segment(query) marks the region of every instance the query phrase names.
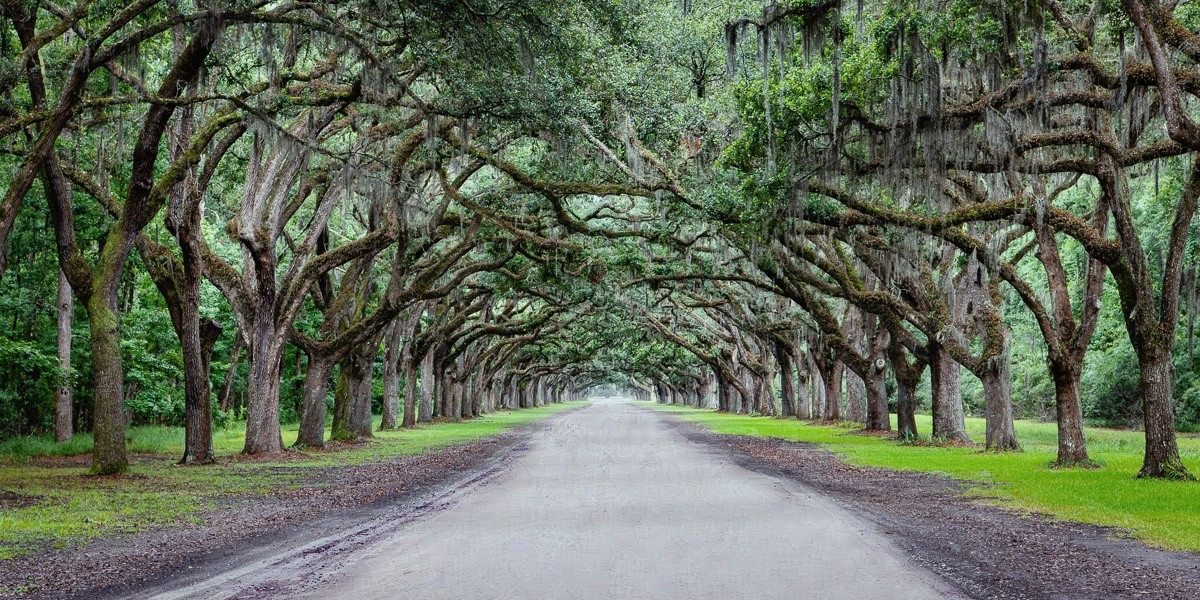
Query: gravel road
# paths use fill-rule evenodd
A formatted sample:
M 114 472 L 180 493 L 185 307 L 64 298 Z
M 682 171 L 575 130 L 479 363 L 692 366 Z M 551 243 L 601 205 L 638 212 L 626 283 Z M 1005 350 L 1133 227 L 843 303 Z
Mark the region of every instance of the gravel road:
M 725 599 L 736 598 L 958 598 L 962 593 L 906 558 L 879 529 L 799 484 L 748 470 L 674 430 L 666 416 L 628 402 L 602 401 L 554 420 L 515 460 L 449 490 L 417 518 L 364 524 L 346 536 L 364 538 L 339 550 L 336 535 L 286 556 L 249 565 L 235 572 L 153 596 L 161 599 L 196 597 L 420 598 L 424 599 L 603 598 Z

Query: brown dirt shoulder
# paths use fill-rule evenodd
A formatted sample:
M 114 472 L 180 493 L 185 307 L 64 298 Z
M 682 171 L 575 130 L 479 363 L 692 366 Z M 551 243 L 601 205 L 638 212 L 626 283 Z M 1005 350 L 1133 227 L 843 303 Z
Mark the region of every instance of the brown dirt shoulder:
M 1200 597 L 1200 553 L 1173 552 L 1152 548 L 1124 536 L 1119 530 L 1053 519 L 1045 516 L 1014 511 L 965 496 L 967 484 L 941 475 L 851 466 L 830 452 L 815 445 L 770 438 L 716 434 L 696 424 L 668 416 L 674 427 L 688 438 L 722 452 L 743 467 L 800 483 L 835 498 L 838 502 L 876 525 L 917 563 L 961 587 L 971 597 L 985 599 L 1046 599 L 1064 600 L 1142 598 L 1193 600 Z
M 104 536 L 79 547 L 43 551 L 0 563 L 0 598 L 126 598 L 140 590 L 176 581 L 194 581 L 330 534 L 389 511 L 398 512 L 419 506 L 429 494 L 484 467 L 503 454 L 522 451 L 526 437 L 545 424 L 545 420 L 472 442 L 434 449 L 423 454 L 401 457 L 387 462 L 331 467 L 306 468 L 304 485 L 266 495 L 247 495 L 220 497 L 215 508 L 200 515 L 198 522 L 155 528 L 135 533 Z

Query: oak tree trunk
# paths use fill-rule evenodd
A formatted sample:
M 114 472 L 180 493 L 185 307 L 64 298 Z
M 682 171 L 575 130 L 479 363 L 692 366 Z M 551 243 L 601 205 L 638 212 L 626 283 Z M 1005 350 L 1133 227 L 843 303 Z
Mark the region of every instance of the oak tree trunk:
M 803 420 L 808 420 L 812 418 L 812 405 L 810 383 L 811 376 L 809 371 L 805 368 L 799 368 L 796 373 L 796 418 Z M 797 362 L 797 367 L 801 364 Z
M 449 405 L 449 416 L 456 420 L 461 420 L 463 416 L 463 407 L 465 395 L 464 392 L 465 385 L 463 381 L 455 377 L 450 383 L 451 395 Z
M 69 441 L 73 434 L 73 407 L 71 370 L 72 331 L 74 316 L 74 305 L 71 287 L 65 273 L 60 268 L 58 272 L 57 325 L 57 356 L 61 377 L 56 393 L 54 427 L 56 444 Z
M 897 438 L 903 440 L 909 440 L 917 438 L 918 434 L 915 418 L 917 403 L 915 392 L 915 383 L 897 377 Z
M 331 440 L 355 440 L 372 437 L 371 428 L 370 390 L 375 352 L 375 343 L 366 343 L 365 348 L 352 351 L 340 362 L 338 382 L 335 392 L 334 413 L 331 431 Z
M 981 378 L 986 402 L 985 412 L 986 424 L 986 449 L 1001 451 L 1020 450 L 1014 431 L 1011 386 L 1012 379 L 1010 354 L 1006 351 L 988 360 Z
M 381 411 L 382 410 L 380 430 L 392 430 L 397 428 L 399 408 L 400 366 L 400 349 L 404 332 L 401 321 L 395 320 L 386 338 L 387 344 L 384 357 L 383 376 L 383 395 Z
M 334 363 L 326 357 L 314 353 L 309 355 L 308 366 L 304 382 L 302 408 L 300 418 L 300 427 L 295 447 L 322 447 L 324 443 L 324 433 L 327 410 L 328 387 Z
M 219 404 L 221 412 L 229 412 L 233 407 L 233 388 L 238 368 L 241 352 L 245 345 L 241 331 L 235 331 L 233 345 L 230 351 L 229 364 L 223 382 L 219 400 Z
M 725 376 L 718 370 L 715 374 L 716 380 L 717 396 L 718 412 L 730 412 L 731 408 L 731 401 L 729 391 L 729 387 L 725 381 Z
M 184 371 L 185 403 L 185 449 L 179 464 L 208 464 L 214 462 L 212 407 L 210 371 L 212 349 L 222 330 L 210 319 L 201 319 L 199 312 L 199 272 L 195 281 L 186 285 L 192 290 L 185 290 L 182 295 L 188 298 L 181 303 L 181 341 Z
M 932 342 L 930 348 L 933 427 L 932 435 L 934 439 L 967 442 L 971 441 L 965 430 L 965 419 L 961 391 L 961 371 L 960 366 L 947 351 L 939 344 Z
M 401 362 L 404 374 L 404 405 L 402 427 L 407 428 L 412 428 L 416 426 L 417 385 L 416 369 L 413 357 L 406 352 Z
M 1172 401 L 1173 371 L 1170 352 L 1165 350 L 1142 354 L 1139 361 L 1143 399 L 1143 409 L 1146 443 L 1144 461 L 1137 477 L 1150 477 L 1188 480 L 1193 479 L 1182 462 L 1177 445 Z
M 425 354 L 421 361 L 420 394 L 420 402 L 417 418 L 418 422 L 428 422 L 432 421 L 437 378 L 434 373 L 434 363 L 435 359 L 432 349 Z
M 826 421 L 841 421 L 841 410 L 842 384 L 845 370 L 844 365 L 841 361 L 834 361 L 831 368 L 827 369 L 823 374 L 824 378 L 824 402 L 822 419 Z
M 882 356 L 878 356 L 871 362 L 866 384 L 866 396 L 867 410 L 865 427 L 867 430 L 886 431 L 891 430 L 890 417 L 886 385 L 886 361 Z
M 1082 407 L 1080 393 L 1080 384 L 1079 367 L 1065 362 L 1051 361 L 1049 366 L 1055 386 L 1056 406 L 1056 417 L 1058 437 L 1057 457 L 1055 463 L 1057 467 L 1094 466 L 1093 462 L 1089 459 L 1084 436 Z
M 195 238 L 199 233 L 198 212 L 176 228 L 183 255 L 183 272 L 178 278 L 179 319 L 178 328 L 183 360 L 185 396 L 185 450 L 179 464 L 206 464 L 214 462 L 211 384 L 210 373 L 212 350 L 222 330 L 213 320 L 201 317 L 200 310 L 201 267 Z
M 851 376 L 847 378 L 846 383 L 847 413 L 846 418 L 850 421 L 866 423 L 866 416 L 867 390 L 865 381 L 850 369 Z
M 279 417 L 279 393 L 281 378 L 281 363 L 283 356 L 283 336 L 275 331 L 273 319 L 273 293 L 259 299 L 249 333 L 250 367 L 247 380 L 246 409 L 246 435 L 243 454 L 264 454 L 281 452 L 283 448 Z
M 92 472 L 96 474 L 114 474 L 124 472 L 128 467 L 125 437 L 126 418 L 124 408 L 123 372 L 120 351 L 120 342 L 117 307 L 117 287 L 114 283 L 106 292 L 92 294 L 87 304 L 91 335 L 90 346 L 92 358 L 94 406 L 93 411 L 93 428 L 94 444 Z
M 360 358 L 361 370 L 357 373 L 351 389 L 352 397 L 349 426 L 357 438 L 368 438 L 373 437 L 372 428 L 372 393 L 373 387 L 374 365 L 378 350 L 378 340 L 375 340 Z

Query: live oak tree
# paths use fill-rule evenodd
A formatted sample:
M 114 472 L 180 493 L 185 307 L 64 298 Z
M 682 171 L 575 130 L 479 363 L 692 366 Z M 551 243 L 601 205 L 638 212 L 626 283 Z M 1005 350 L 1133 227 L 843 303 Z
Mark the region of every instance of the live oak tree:
M 853 421 L 887 431 L 894 406 L 900 439 L 917 437 L 915 413 L 927 404 L 934 438 L 967 444 L 966 413 L 985 416 L 989 450 L 1016 450 L 1013 419 L 1023 413 L 1056 418 L 1059 467 L 1091 466 L 1083 434 L 1084 418 L 1110 416 L 1114 381 L 1136 380 L 1147 443 L 1141 476 L 1190 479 L 1175 443 L 1176 421 L 1200 419 L 1192 400 L 1198 263 L 1194 216 L 1200 196 L 1200 135 L 1190 97 L 1198 94 L 1196 13 L 1186 4 L 1045 1 L 1017 6 L 989 0 L 876 2 L 470 1 L 295 4 L 143 1 L 127 3 L 0 2 L 0 277 L 0 314 L 15 325 L 0 341 L 3 356 L 29 355 L 28 364 L 0 365 L 77 394 L 52 401 L 0 394 L 0 410 L 32 415 L 5 432 L 49 427 L 67 438 L 73 418 L 96 433 L 95 472 L 124 470 L 124 426 L 152 378 L 122 367 L 148 359 L 128 351 L 152 336 L 170 373 L 152 394 L 177 398 L 189 464 L 212 461 L 211 417 L 240 417 L 235 390 L 245 392 L 246 453 L 282 451 L 281 420 L 300 420 L 299 447 L 323 445 L 332 407 L 332 438 L 354 440 L 371 436 L 374 377 L 382 372 L 384 429 L 559 401 L 611 384 L 648 400 L 791 418 Z M 71 350 L 73 296 L 87 313 L 90 347 Z M 88 385 L 61 386 L 67 366 L 93 374 Z M 227 368 L 214 412 L 209 365 Z M 28 306 L 58 306 L 53 325 Z M 1091 366 L 1127 370 L 1122 377 L 1099 377 Z M 169 333 L 165 353 L 150 321 Z M 121 313 L 162 317 L 120 321 Z

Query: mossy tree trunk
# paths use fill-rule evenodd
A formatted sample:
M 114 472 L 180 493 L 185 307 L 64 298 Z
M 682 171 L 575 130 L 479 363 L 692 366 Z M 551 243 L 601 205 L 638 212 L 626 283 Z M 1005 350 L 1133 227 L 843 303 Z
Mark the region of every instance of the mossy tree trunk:
M 93 417 L 93 431 L 94 443 L 92 472 L 96 474 L 115 474 L 124 472 L 129 467 L 126 453 L 123 369 L 120 354 L 120 340 L 117 307 L 117 288 L 114 284 L 108 293 L 93 293 L 87 302 L 93 377 L 92 381 L 94 398 Z
M 383 371 L 383 394 L 380 430 L 393 430 L 397 428 L 400 409 L 399 403 L 401 366 L 400 361 L 401 349 L 404 333 L 402 321 L 396 320 L 391 326 L 386 336 L 387 344 L 384 356 Z
M 329 383 L 334 364 L 333 360 L 319 352 L 309 352 L 308 366 L 304 381 L 302 407 L 300 418 L 300 427 L 295 447 L 322 447 L 324 443 L 324 431 L 327 412 L 327 400 Z
M 866 430 L 885 431 L 891 430 L 890 415 L 888 407 L 888 398 L 886 384 L 886 360 L 880 355 L 870 362 L 870 368 L 866 381 L 866 388 L 867 410 L 865 426 Z
M 915 391 L 926 363 L 920 356 L 914 356 L 914 360 L 910 361 L 908 357 L 908 352 L 900 340 L 900 336 L 893 334 L 890 338 L 887 354 L 896 382 L 897 437 L 902 440 L 915 439 L 918 435 L 915 417 L 917 406 Z
M 74 301 L 69 281 L 65 273 L 59 268 L 58 277 L 57 320 L 57 352 L 58 364 L 62 377 L 56 391 L 54 425 L 55 439 L 56 443 L 65 443 L 73 437 L 73 402 L 71 381 L 69 376 L 71 370 L 72 330 L 74 319 Z
M 961 366 L 939 342 L 930 342 L 930 357 L 933 424 L 932 431 L 933 439 L 966 442 L 971 441 L 965 430 L 965 417 L 963 407 L 961 389 Z
M 420 392 L 420 401 L 417 422 L 431 422 L 433 417 L 434 401 L 436 395 L 437 379 L 435 372 L 435 356 L 431 347 L 422 358 L 421 363 Z
M 414 428 L 416 425 L 416 405 L 418 401 L 417 388 L 417 381 L 416 370 L 413 357 L 406 350 L 401 362 L 403 372 L 404 384 L 404 402 L 402 424 L 402 428 Z
M 182 181 L 186 172 L 198 163 L 203 152 L 217 133 L 238 120 L 228 114 L 215 116 L 189 140 L 188 147 L 156 181 L 155 177 L 161 142 L 176 108 L 176 104 L 155 104 L 148 108 L 131 154 L 129 187 L 122 202 L 114 199 L 107 189 L 90 179 L 83 180 L 87 190 L 116 217 L 103 239 L 99 256 L 93 266 L 85 260 L 75 238 L 73 215 L 73 200 L 66 187 L 65 172 L 77 169 L 62 169 L 53 155 L 52 140 L 39 140 L 49 145 L 34 152 L 44 152 L 46 193 L 54 227 L 60 263 L 76 294 L 86 307 L 92 336 L 94 405 L 94 447 L 92 471 L 97 474 L 123 473 L 128 467 L 125 444 L 124 386 L 119 327 L 118 292 L 125 264 L 141 232 L 160 211 L 170 191 Z M 210 17 L 198 23 L 196 33 L 178 55 L 156 92 L 159 97 L 174 97 L 182 93 L 197 76 L 218 38 L 223 25 Z M 75 72 L 86 80 L 87 70 Z

